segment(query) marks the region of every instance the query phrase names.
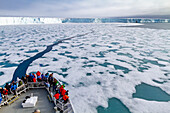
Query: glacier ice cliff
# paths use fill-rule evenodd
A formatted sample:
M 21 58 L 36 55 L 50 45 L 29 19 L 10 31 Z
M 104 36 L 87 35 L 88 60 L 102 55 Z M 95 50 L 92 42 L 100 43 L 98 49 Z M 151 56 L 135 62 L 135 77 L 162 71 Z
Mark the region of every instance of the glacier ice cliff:
M 0 25 L 15 25 L 32 24 L 49 24 L 66 23 L 170 23 L 170 19 L 157 19 L 141 18 L 51 18 L 35 17 L 0 17 Z
M 0 25 L 13 25 L 28 24 L 49 24 L 62 23 L 62 19 L 58 18 L 45 18 L 31 17 L 0 17 Z

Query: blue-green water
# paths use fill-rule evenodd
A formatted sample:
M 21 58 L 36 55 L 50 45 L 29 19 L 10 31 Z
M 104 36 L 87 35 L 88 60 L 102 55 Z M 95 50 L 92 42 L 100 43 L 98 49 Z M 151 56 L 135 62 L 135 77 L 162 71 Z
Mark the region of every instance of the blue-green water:
M 139 98 L 151 101 L 159 101 L 166 102 L 170 101 L 170 95 L 168 94 L 164 91 L 158 87 L 153 86 L 143 83 L 137 86 L 136 87 L 136 93 L 133 94 L 133 98 Z
M 131 113 L 129 110 L 119 99 L 115 98 L 111 98 L 111 100 L 110 98 L 108 102 L 108 106 L 109 107 L 105 108 L 101 106 L 97 107 L 97 109 L 98 113 Z

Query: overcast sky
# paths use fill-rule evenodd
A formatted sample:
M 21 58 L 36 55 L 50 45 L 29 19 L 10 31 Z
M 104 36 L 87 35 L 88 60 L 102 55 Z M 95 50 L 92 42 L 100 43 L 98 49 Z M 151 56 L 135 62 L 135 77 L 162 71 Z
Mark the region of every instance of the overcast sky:
M 144 15 L 170 15 L 170 0 L 0 0 L 0 16 L 42 16 L 63 17 L 115 17 L 123 16 Z

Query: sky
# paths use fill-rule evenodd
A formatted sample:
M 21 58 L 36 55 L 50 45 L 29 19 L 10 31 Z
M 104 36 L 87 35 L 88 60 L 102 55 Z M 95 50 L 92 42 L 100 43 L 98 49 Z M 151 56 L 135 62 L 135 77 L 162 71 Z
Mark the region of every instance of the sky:
M 0 16 L 34 16 L 57 17 L 61 18 L 72 17 L 83 17 L 81 18 L 88 17 L 118 17 L 125 16 L 146 15 L 170 15 L 170 0 L 0 0 Z

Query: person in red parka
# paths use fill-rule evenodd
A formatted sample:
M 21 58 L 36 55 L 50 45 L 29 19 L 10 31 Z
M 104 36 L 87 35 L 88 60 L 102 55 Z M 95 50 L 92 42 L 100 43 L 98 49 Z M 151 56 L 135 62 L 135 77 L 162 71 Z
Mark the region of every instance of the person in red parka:
M 6 101 L 8 98 L 8 90 L 5 88 L 4 87 L 3 94 Z
M 40 71 L 37 71 L 36 75 L 39 76 L 41 75 Z
M 36 78 L 34 76 L 33 81 L 34 82 L 36 82 Z
M 66 92 L 67 91 L 63 88 L 61 92 L 61 95 L 64 96 Z
M 60 95 L 63 89 L 64 89 L 62 84 L 61 87 L 59 89 L 60 93 L 59 91 Z
M 60 95 L 57 90 L 56 93 L 54 96 L 56 100 L 56 102 L 57 104 L 60 96 Z

